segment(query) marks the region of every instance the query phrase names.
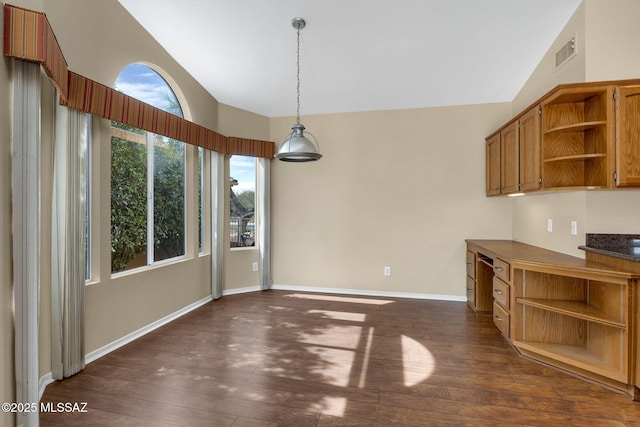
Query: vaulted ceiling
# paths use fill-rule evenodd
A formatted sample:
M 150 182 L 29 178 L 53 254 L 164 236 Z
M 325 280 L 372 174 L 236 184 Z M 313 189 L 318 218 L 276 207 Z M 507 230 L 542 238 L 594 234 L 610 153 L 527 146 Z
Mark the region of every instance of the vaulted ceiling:
M 301 115 L 311 114 L 413 108 L 512 101 L 582 0 L 186 0 L 156 0 L 150 2 L 135 0 L 118 0 L 138 22 L 197 80 L 220 102 L 270 117 L 296 115 L 296 31 L 291 25 L 292 18 L 302 16 L 308 25 L 301 32 Z

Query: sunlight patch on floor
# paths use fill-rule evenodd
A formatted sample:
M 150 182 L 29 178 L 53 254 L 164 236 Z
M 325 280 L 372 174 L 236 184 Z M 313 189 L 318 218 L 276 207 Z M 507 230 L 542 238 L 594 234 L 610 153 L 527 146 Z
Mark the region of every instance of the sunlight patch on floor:
M 362 366 L 360 374 L 359 387 L 361 389 L 365 387 L 368 366 L 373 337 L 374 328 L 369 326 L 369 329 Z
M 343 397 L 336 397 L 324 396 L 322 400 L 316 403 L 311 404 L 309 409 L 327 415 L 339 417 L 344 417 L 347 403 L 347 399 Z
M 430 351 L 420 343 L 415 340 L 404 335 L 401 335 L 401 342 L 404 371 L 403 370 L 404 380 L 404 384 L 406 387 L 410 387 L 420 383 L 430 377 L 435 369 L 435 359 Z M 422 372 L 417 372 L 406 369 L 406 366 L 410 364 L 410 362 L 415 363 L 416 360 L 420 360 L 422 365 L 427 369 L 422 369 Z
M 353 325 L 354 326 L 346 325 L 339 326 L 335 325 L 329 325 L 320 331 L 307 333 L 300 333 L 295 341 L 303 343 L 338 348 L 350 349 L 353 350 L 357 349 L 362 331 L 362 327 Z
M 343 312 L 326 310 L 308 310 L 307 313 L 310 314 L 322 314 L 326 318 L 334 320 L 338 320 L 360 322 L 364 322 L 366 318 L 366 314 L 362 313 L 347 312 Z
M 348 387 L 351 370 L 354 362 L 355 354 L 354 350 L 331 348 L 316 346 L 308 346 L 307 351 L 318 356 L 320 360 L 313 362 L 312 366 L 308 366 L 308 371 L 313 375 L 322 378 L 322 382 L 332 385 L 342 387 Z
M 346 297 L 325 295 L 307 294 L 295 294 L 284 295 L 286 296 L 284 297 L 309 299 L 316 300 L 331 301 L 362 304 L 381 305 L 389 304 L 395 302 L 390 300 L 375 299 L 352 297 Z

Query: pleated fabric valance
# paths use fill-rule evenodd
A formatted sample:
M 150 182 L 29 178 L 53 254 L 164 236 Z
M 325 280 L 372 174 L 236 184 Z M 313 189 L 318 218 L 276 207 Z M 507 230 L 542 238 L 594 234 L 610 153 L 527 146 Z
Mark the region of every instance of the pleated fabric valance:
M 272 159 L 275 153 L 275 143 L 267 141 L 224 136 L 214 131 L 152 106 L 97 82 L 68 70 L 63 54 L 45 14 L 5 4 L 4 9 L 4 55 L 22 60 L 40 63 L 60 93 L 60 103 L 70 108 L 155 133 L 210 150 L 229 155 L 244 155 Z

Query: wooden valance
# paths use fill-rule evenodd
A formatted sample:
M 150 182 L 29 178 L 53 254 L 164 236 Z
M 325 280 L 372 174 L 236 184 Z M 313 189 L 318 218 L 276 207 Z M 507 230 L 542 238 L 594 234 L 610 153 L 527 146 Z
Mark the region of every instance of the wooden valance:
M 202 126 L 157 108 L 69 70 L 61 49 L 45 14 L 5 4 L 4 9 L 4 55 L 10 57 L 41 64 L 60 93 L 60 103 L 70 108 L 158 134 L 210 150 L 229 155 L 243 155 L 272 159 L 275 153 L 275 143 L 266 141 L 225 136 Z

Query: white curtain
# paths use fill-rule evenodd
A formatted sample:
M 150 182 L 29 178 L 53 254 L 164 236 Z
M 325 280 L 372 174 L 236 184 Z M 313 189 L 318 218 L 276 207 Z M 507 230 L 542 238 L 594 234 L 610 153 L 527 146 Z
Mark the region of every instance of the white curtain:
M 56 109 L 52 211 L 52 265 L 51 289 L 52 321 L 52 375 L 54 379 L 66 378 L 84 369 L 84 297 L 86 268 L 87 156 L 90 116 L 84 113 L 57 105 Z
M 263 158 L 258 159 L 258 189 L 257 193 L 258 201 L 258 219 L 259 225 L 258 236 L 260 283 L 260 289 L 265 290 L 270 289 L 272 284 L 271 277 L 270 216 L 270 172 L 271 160 Z
M 210 184 L 211 190 L 211 282 L 211 289 L 213 300 L 222 297 L 223 287 L 224 239 L 225 197 L 225 185 L 228 181 L 225 177 L 224 169 L 225 163 L 223 154 L 212 151 L 210 159 L 211 169 L 211 180 Z
M 40 224 L 40 69 L 39 64 L 13 60 L 13 82 L 14 96 L 12 184 L 13 274 L 14 299 L 15 341 L 16 402 L 39 402 L 39 385 L 38 342 L 39 328 L 38 321 L 40 266 L 39 258 Z M 17 425 L 28 427 L 38 426 L 38 412 L 17 413 Z

